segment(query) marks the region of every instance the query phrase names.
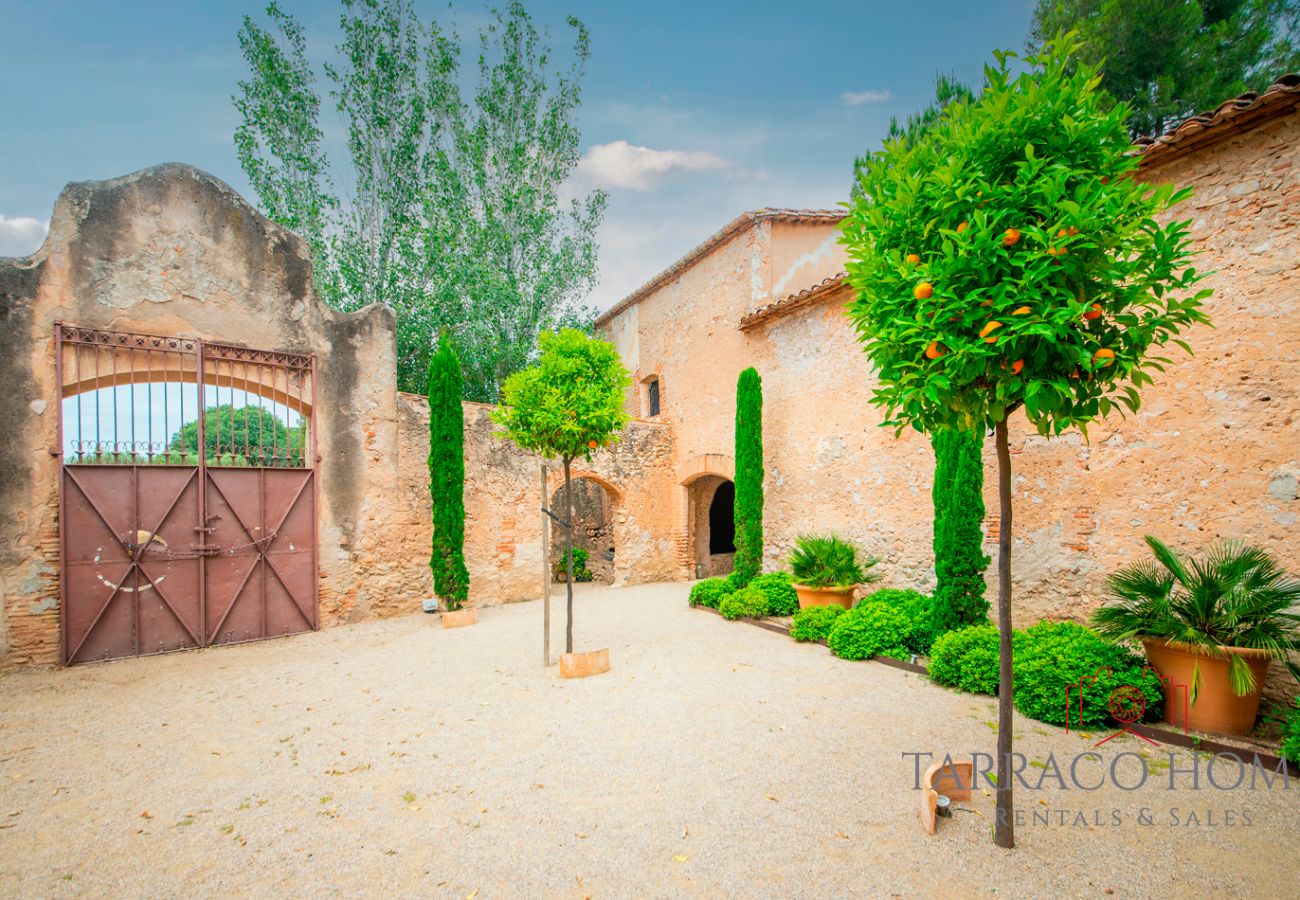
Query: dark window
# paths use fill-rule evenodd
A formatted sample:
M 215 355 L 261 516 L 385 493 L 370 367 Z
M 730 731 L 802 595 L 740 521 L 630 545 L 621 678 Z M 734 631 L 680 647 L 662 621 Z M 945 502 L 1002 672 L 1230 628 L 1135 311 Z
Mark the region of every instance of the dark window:
M 734 483 L 727 481 L 718 485 L 711 502 L 709 512 L 709 554 L 722 554 L 735 552 L 734 539 L 735 535 L 734 514 L 734 504 L 735 490 Z
M 647 403 L 648 411 L 647 415 L 651 417 L 659 415 L 660 411 L 660 385 L 658 379 L 652 379 L 647 384 Z

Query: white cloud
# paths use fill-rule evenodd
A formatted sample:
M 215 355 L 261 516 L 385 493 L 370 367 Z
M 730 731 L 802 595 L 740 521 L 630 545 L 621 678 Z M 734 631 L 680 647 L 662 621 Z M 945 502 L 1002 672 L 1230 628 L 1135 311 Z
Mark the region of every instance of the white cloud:
M 607 187 L 647 191 L 672 173 L 678 171 L 714 171 L 728 167 L 730 163 L 713 153 L 704 151 L 660 150 L 630 144 L 622 140 L 594 146 L 583 156 L 577 167 L 577 175 L 590 183 Z
M 43 222 L 31 217 L 7 217 L 0 212 L 0 257 L 32 255 L 40 246 L 48 230 L 49 224 L 48 220 Z
M 844 105 L 853 107 L 871 103 L 880 103 L 887 102 L 893 99 L 893 93 L 889 90 L 868 90 L 857 92 L 844 92 L 841 96 L 841 100 Z

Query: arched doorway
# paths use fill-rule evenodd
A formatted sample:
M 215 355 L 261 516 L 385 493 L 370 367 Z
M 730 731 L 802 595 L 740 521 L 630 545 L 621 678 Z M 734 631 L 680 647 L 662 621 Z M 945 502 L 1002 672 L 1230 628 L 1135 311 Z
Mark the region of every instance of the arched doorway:
M 735 490 L 733 481 L 718 475 L 703 475 L 689 484 L 691 537 L 696 577 L 709 577 L 728 574 L 732 569 L 734 558 L 734 506 Z
M 591 573 L 591 581 L 608 584 L 614 581 L 615 540 L 614 531 L 614 499 L 608 489 L 594 478 L 574 477 L 571 482 L 573 494 L 574 548 L 586 552 L 585 568 Z M 551 521 L 550 558 L 551 570 L 557 581 L 563 580 L 566 531 L 559 523 Z M 561 519 L 566 515 L 565 488 L 562 482 L 551 495 L 550 508 Z M 575 581 L 583 580 L 579 574 L 575 565 Z M 581 560 L 582 554 L 575 552 L 575 563 Z

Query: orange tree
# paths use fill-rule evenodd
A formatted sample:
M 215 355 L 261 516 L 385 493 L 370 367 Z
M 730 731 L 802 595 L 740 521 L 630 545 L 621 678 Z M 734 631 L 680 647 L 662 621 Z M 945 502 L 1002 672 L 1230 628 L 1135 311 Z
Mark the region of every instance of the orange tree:
M 1209 291 L 1197 291 L 1186 222 L 1160 223 L 1156 217 L 1191 193 L 1140 183 L 1125 124 L 1128 108 L 1110 103 L 1099 87 L 1097 68 L 1072 61 L 1074 37 L 1059 36 L 1013 75 L 1007 62 L 1014 54 L 998 52 L 977 100 L 951 105 L 938 122 L 913 145 L 891 141 L 861 171 L 859 188 L 842 229 L 849 256 L 848 279 L 857 297 L 847 310 L 880 379 L 872 401 L 886 409 L 886 426 L 917 431 L 992 429 L 996 441 L 999 494 L 998 621 L 1001 637 L 995 842 L 1014 847 L 1012 812 L 1011 504 L 1008 417 L 1021 409 L 1039 434 L 1058 434 L 1113 412 L 1138 411 L 1141 390 L 1169 360 L 1158 354 L 1169 341 L 1191 352 L 1177 334 L 1206 317 L 1200 306 Z
M 562 522 L 566 536 L 566 652 L 573 653 L 573 509 L 571 487 L 571 464 L 578 457 L 589 461 L 597 450 L 615 442 L 631 417 L 624 411 L 625 393 L 632 380 L 612 343 L 588 336 L 576 329 L 565 329 L 557 333 L 541 332 L 539 340 L 540 356 L 533 365 L 510 375 L 503 384 L 501 405 L 492 414 L 492 420 L 506 428 L 505 435 L 523 449 L 541 453 L 546 459 L 561 458 L 565 479 L 565 514 Z

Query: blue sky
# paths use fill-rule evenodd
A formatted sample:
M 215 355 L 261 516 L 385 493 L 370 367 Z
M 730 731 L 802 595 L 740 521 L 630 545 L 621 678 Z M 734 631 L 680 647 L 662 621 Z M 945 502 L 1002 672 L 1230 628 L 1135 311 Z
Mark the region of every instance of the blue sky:
M 978 2 L 709 2 L 597 0 L 532 0 L 529 10 L 562 41 L 566 13 L 581 17 L 593 34 L 581 121 L 585 159 L 580 177 L 607 185 L 612 197 L 600 235 L 602 280 L 591 300 L 606 308 L 744 210 L 767 206 L 830 206 L 846 197 L 854 155 L 879 143 L 891 115 L 902 117 L 926 103 L 941 70 L 976 83 L 994 48 L 1023 49 L 1033 0 L 982 0 Z M 30 252 L 38 246 L 57 193 L 69 181 L 112 177 L 165 161 L 187 161 L 249 193 L 230 139 L 238 120 L 229 99 L 244 71 L 235 36 L 243 13 L 261 13 L 262 2 L 0 2 L 0 107 L 7 111 L 0 133 L 0 255 Z M 338 2 L 280 1 L 305 24 L 314 56 L 325 58 L 337 40 Z M 453 13 L 463 37 L 470 37 L 484 4 L 461 1 Z M 444 3 L 419 3 L 422 13 L 449 21 Z M 330 109 L 323 120 L 328 132 L 338 121 Z

